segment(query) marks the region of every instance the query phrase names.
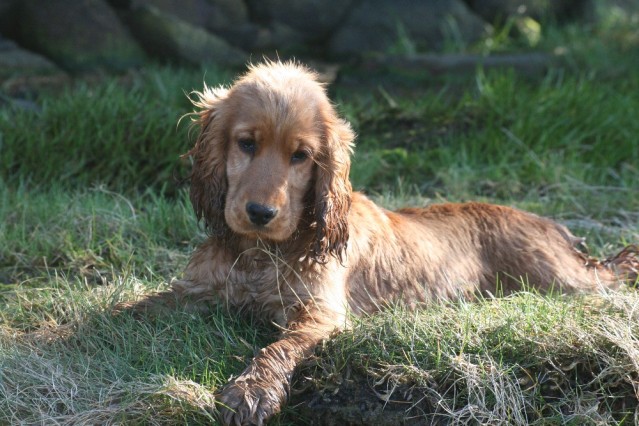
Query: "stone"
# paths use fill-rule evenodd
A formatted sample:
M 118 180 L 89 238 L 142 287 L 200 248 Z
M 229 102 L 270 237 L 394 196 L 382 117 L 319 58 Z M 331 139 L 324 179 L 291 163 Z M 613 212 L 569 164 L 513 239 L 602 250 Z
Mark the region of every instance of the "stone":
M 304 50 L 306 40 L 302 34 L 294 29 L 284 24 L 276 22 L 267 27 L 263 26 L 258 27 L 256 35 L 252 42 L 251 49 L 263 52 L 271 50 L 290 52 L 297 50 Z
M 352 8 L 353 0 L 249 0 L 248 4 L 252 15 L 256 21 L 268 24 L 275 22 L 285 25 L 302 34 L 305 39 L 312 42 L 325 40 L 340 24 Z
M 247 7 L 243 1 L 229 0 L 131 0 L 131 9 L 135 9 L 141 6 L 153 6 L 165 14 L 172 15 L 192 25 L 204 28 L 215 33 L 232 31 L 237 27 L 241 26 L 249 22 L 248 11 Z M 113 1 L 123 1 L 121 0 L 110 0 Z
M 191 64 L 216 64 L 224 66 L 243 66 L 248 58 L 246 53 L 232 46 L 223 39 L 208 32 L 202 28 L 189 23 L 149 5 L 143 5 L 121 15 L 135 36 L 146 51 L 153 56 L 165 61 L 184 62 Z
M 2 21 L 5 16 L 7 16 L 13 8 L 15 6 L 16 2 L 15 0 L 0 0 L 0 22 Z
M 4 80 L 11 77 L 30 75 L 41 75 L 58 74 L 62 72 L 56 65 L 44 57 L 40 55 L 33 53 L 19 47 L 13 42 L 6 39 L 0 38 L 0 80 Z
M 120 71 L 130 67 L 142 65 L 144 60 L 144 53 L 121 23 L 113 10 L 102 0 L 79 0 L 75 1 L 59 0 L 23 0 L 20 5 L 18 13 L 20 22 L 16 41 L 25 47 L 47 57 L 68 71 L 86 71 L 96 68 L 103 67 L 112 71 Z
M 492 24 L 505 22 L 509 17 L 516 17 L 527 16 L 539 21 L 550 19 L 559 21 L 577 18 L 591 14 L 594 5 L 592 0 L 465 0 L 469 7 L 476 13 L 488 22 Z
M 389 51 L 404 43 L 419 51 L 430 51 L 442 49 L 446 38 L 467 44 L 477 40 L 485 33 L 485 23 L 469 10 L 465 4 L 458 0 L 433 0 L 425 1 L 403 0 L 370 0 L 358 3 L 330 40 L 328 50 L 330 55 L 339 57 Z
M 0 0 L 0 33 L 11 38 L 15 33 L 17 26 L 17 20 L 15 14 L 17 8 L 18 2 L 17 0 Z
M 534 52 L 490 55 L 489 56 L 473 54 L 420 54 L 408 56 L 387 56 L 381 55 L 363 61 L 362 68 L 371 71 L 377 71 L 382 70 L 387 73 L 399 73 L 423 74 L 432 76 L 443 75 L 461 75 L 474 76 L 479 68 L 486 70 L 498 69 L 511 70 L 520 75 L 533 78 L 541 78 L 554 66 L 559 65 L 559 58 L 549 54 Z
M 604 9 L 608 8 L 608 13 L 612 8 L 614 14 L 616 8 L 616 13 L 622 12 L 623 19 L 630 22 L 634 21 L 636 23 L 639 19 L 639 1 L 635 0 L 610 0 L 603 3 L 600 7 Z
M 0 0 L 0 15 L 1 17 L 5 12 L 11 8 L 11 7 L 15 2 L 15 0 Z
M 21 48 L 12 41 L 0 37 L 0 88 L 5 95 L 17 97 L 27 97 L 39 88 L 61 87 L 69 82 L 69 76 L 45 57 Z M 4 103 L 24 109 L 30 109 L 30 102 L 25 100 L 6 98 L 10 100 Z

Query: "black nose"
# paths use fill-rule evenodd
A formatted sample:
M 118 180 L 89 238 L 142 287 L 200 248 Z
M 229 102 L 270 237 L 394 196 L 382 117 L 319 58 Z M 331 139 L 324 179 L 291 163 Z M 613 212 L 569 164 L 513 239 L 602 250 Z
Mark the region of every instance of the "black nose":
M 261 226 L 265 225 L 273 219 L 277 213 L 277 210 L 271 207 L 251 202 L 246 203 L 246 211 L 250 220 L 253 224 Z

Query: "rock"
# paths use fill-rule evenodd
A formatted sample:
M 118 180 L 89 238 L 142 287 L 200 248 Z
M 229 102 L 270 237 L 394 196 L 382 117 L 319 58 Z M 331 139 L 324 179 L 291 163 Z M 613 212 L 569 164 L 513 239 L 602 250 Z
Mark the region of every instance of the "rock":
M 503 23 L 508 17 L 519 16 L 527 16 L 539 21 L 548 19 L 557 20 L 563 20 L 571 18 L 577 18 L 591 14 L 594 5 L 592 0 L 481 0 L 464 0 L 473 11 L 490 23 Z
M 252 45 L 252 50 L 264 51 L 273 50 L 288 52 L 299 50 L 304 50 L 306 39 L 303 34 L 284 24 L 274 22 L 268 27 L 259 27 L 255 38 Z
M 69 71 L 85 71 L 98 67 L 103 67 L 110 70 L 119 71 L 134 66 L 142 65 L 144 58 L 143 52 L 107 4 L 101 0 L 79 0 L 75 1 L 59 0 L 23 0 L 18 11 L 20 22 L 17 42 L 29 49 L 44 55 Z
M 230 40 L 234 46 L 246 51 L 250 51 L 253 55 L 268 54 L 284 54 L 307 53 L 309 49 L 306 43 L 307 39 L 303 34 L 292 28 L 278 22 L 274 22 L 268 25 L 262 25 L 254 23 L 249 23 L 236 27 L 232 30 L 215 33 L 225 40 Z
M 248 4 L 252 15 L 256 21 L 266 24 L 277 22 L 287 26 L 301 33 L 306 40 L 314 42 L 324 40 L 332 33 L 348 14 L 353 4 L 353 0 L 249 0 Z
M 32 101 L 24 99 L 5 97 L 0 97 L 0 108 L 4 108 L 6 107 L 13 108 L 19 110 L 33 112 L 38 113 L 42 111 L 42 108 L 36 103 Z
M 13 34 L 15 30 L 16 24 L 15 26 L 16 20 L 14 14 L 16 4 L 17 4 L 16 0 L 0 0 L 0 25 L 1 33 L 5 35 Z
M 15 5 L 15 0 L 0 0 L 0 16 L 1 16 L 5 13 L 11 8 L 14 3 Z
M 56 87 L 68 83 L 69 79 L 68 75 L 49 60 L 40 55 L 28 51 L 19 47 L 13 42 L 0 37 L 0 81 L 2 91 L 7 94 L 20 96 L 32 91 L 33 89 L 41 87 Z
M 62 72 L 57 66 L 42 56 L 20 48 L 12 41 L 0 38 L 0 79 L 4 79 L 20 75 L 37 75 L 56 74 Z
M 8 20 L 11 16 L 14 11 L 17 4 L 17 0 L 0 0 L 0 22 L 4 23 L 8 22 Z M 2 28 L 2 33 L 6 33 L 4 25 Z
M 186 62 L 192 64 L 212 63 L 227 66 L 243 66 L 247 60 L 247 55 L 242 51 L 233 47 L 221 38 L 214 35 L 202 28 L 192 25 L 185 21 L 163 12 L 152 6 L 144 5 L 122 14 L 129 27 L 144 49 L 150 54 L 166 61 Z
M 345 21 L 330 40 L 329 53 L 334 56 L 343 57 L 350 55 L 360 55 L 373 52 L 385 52 L 403 42 L 408 42 L 420 51 L 440 50 L 446 37 L 454 37 L 465 43 L 477 40 L 485 32 L 485 24 L 459 0 L 436 0 L 424 1 L 402 0 L 371 0 L 358 3 Z
M 600 8 L 609 9 L 608 13 L 610 13 L 610 9 L 615 10 L 618 15 L 620 10 L 622 13 L 623 19 L 632 22 L 633 18 L 636 23 L 639 18 L 639 1 L 635 0 L 609 0 L 600 5 Z
M 559 58 L 546 53 L 521 53 L 519 54 L 504 54 L 487 56 L 470 54 L 422 54 L 407 56 L 379 56 L 364 60 L 362 68 L 371 71 L 399 72 L 423 73 L 429 75 L 475 75 L 479 67 L 485 70 L 496 69 L 510 69 L 521 75 L 528 77 L 543 77 L 548 70 L 559 63 Z
M 229 0 L 130 0 L 131 5 L 130 8 L 134 9 L 146 5 L 155 7 L 165 14 L 172 15 L 186 22 L 195 26 L 204 28 L 214 33 L 232 31 L 236 28 L 249 22 L 248 11 L 247 7 L 243 1 Z M 122 2 L 122 0 L 110 0 L 113 2 Z

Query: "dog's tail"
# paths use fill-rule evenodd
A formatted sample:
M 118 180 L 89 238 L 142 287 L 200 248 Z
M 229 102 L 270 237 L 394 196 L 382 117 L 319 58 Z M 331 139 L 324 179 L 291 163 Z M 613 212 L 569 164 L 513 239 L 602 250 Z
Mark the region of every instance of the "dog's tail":
M 617 254 L 602 261 L 601 264 L 606 268 L 614 272 L 617 277 L 630 285 L 639 286 L 639 245 L 633 244 L 627 246 Z

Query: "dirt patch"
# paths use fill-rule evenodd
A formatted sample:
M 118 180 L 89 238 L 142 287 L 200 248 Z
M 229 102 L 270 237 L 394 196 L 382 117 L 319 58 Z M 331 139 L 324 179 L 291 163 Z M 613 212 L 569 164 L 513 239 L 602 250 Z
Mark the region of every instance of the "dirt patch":
M 301 416 L 311 424 L 331 426 L 344 425 L 404 425 L 423 424 L 427 415 L 435 411 L 425 397 L 416 402 L 410 386 L 399 386 L 389 389 L 387 383 L 377 383 L 371 378 L 357 375 L 343 380 L 336 386 L 320 387 L 309 379 L 300 377 L 294 387 L 291 405 L 294 409 L 296 416 Z M 433 424 L 437 424 L 435 420 L 429 419 Z

